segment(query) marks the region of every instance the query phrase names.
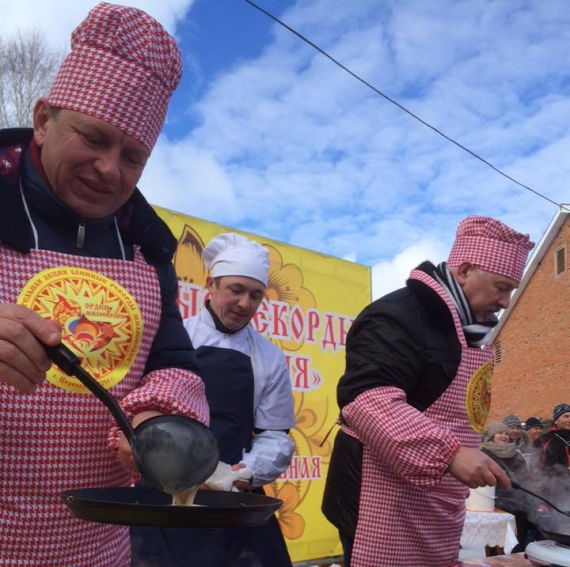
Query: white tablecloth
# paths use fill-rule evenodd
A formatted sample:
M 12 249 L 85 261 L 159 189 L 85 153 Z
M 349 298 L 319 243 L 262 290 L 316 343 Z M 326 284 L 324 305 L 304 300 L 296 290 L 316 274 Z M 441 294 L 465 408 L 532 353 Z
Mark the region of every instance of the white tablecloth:
M 509 554 L 513 548 L 517 543 L 515 517 L 511 514 L 503 512 L 488 512 L 466 511 L 465 522 L 460 542 L 462 546 L 467 546 L 480 545 L 492 547 L 497 546 L 503 548 L 505 554 Z

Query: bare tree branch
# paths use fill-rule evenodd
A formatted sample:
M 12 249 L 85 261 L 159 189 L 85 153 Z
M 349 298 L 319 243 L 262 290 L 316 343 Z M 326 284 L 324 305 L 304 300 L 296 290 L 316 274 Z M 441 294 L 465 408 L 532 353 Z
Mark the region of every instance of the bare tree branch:
M 37 30 L 24 32 L 19 31 L 11 38 L 0 38 L 0 127 L 30 127 L 32 123 L 32 114 L 33 106 L 38 98 L 47 94 L 52 81 L 64 57 L 64 53 L 55 51 L 49 47 L 43 35 Z

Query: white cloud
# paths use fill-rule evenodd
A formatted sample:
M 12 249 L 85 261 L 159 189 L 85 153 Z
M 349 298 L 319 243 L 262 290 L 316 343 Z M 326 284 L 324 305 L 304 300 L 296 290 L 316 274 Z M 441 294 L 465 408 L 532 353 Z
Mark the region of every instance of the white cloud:
M 188 142 L 173 142 L 162 136 L 156 145 L 138 186 L 149 201 L 167 208 L 201 218 L 210 218 L 223 208 L 226 220 L 230 223 L 240 218 L 239 206 L 230 176 L 220 165 L 212 154 L 194 146 Z
M 510 202 L 527 207 L 534 198 L 376 95 L 307 46 L 277 30 L 276 41 L 257 61 L 249 61 L 216 80 L 201 102 L 202 127 L 191 134 L 194 144 L 211 149 L 231 174 L 242 209 L 243 221 L 263 232 L 305 246 L 309 238 L 320 251 L 331 253 L 331 242 L 338 243 L 332 253 L 344 256 L 356 252 L 358 261 L 372 262 L 386 254 L 397 254 L 417 233 L 416 227 L 428 227 L 436 216 L 444 220 L 440 234 L 451 233 L 460 218 L 468 214 L 508 214 L 507 195 L 519 195 Z M 454 8 L 452 3 L 431 3 L 429 9 L 419 10 L 417 3 L 398 3 L 383 11 L 369 3 L 359 3 L 359 10 L 337 3 L 316 2 L 285 13 L 303 31 L 322 39 L 331 53 L 343 55 L 351 68 L 372 72 L 379 87 L 392 95 L 403 94 L 406 105 L 434 118 L 434 124 L 507 170 L 515 159 L 521 175 L 529 172 L 522 167 L 537 145 L 547 146 L 553 138 L 540 134 L 545 123 L 550 131 L 557 127 L 549 102 L 536 96 L 531 108 L 525 106 L 523 98 L 533 73 L 542 78 L 546 75 L 541 57 L 535 57 L 541 63 L 524 76 L 520 71 L 521 46 L 540 52 L 540 45 L 552 43 L 547 36 L 534 37 L 534 43 L 526 45 L 512 21 L 526 22 L 516 9 L 496 8 L 491 2 Z M 383 227 L 392 224 L 393 217 L 406 226 L 400 239 L 389 238 Z M 552 206 L 539 201 L 534 208 L 542 226 L 552 213 Z M 353 236 L 357 242 L 330 236 L 334 232 Z M 261 193 L 265 198 L 262 206 L 253 207 Z M 560 74 L 555 65 L 549 65 L 554 78 Z M 502 78 L 490 63 L 500 63 Z M 361 223 L 357 231 L 346 218 Z M 353 20 L 359 21 L 360 29 L 350 29 Z M 473 21 L 484 21 L 486 26 L 473 26 Z M 356 15 L 368 11 L 366 21 Z M 525 91 L 517 94 L 517 80 Z M 505 55 L 497 62 L 496 49 Z M 563 135 L 564 125 L 555 134 Z
M 2 9 L 2 18 L 0 18 L 0 36 L 8 37 L 17 30 L 37 29 L 42 31 L 49 42 L 53 44 L 56 49 L 69 50 L 71 32 L 86 16 L 91 9 L 98 4 L 99 0 L 51 0 L 47 2 L 40 0 L 27 0 L 23 2 L 3 2 Z M 154 0 L 112 0 L 114 4 L 133 6 L 142 9 L 157 19 L 168 29 L 173 32 L 176 23 L 190 8 L 196 0 L 162 0 L 158 2 Z
M 405 282 L 413 269 L 425 260 L 429 260 L 436 264 L 447 259 L 450 245 L 446 246 L 441 243 L 426 238 L 415 243 L 396 255 L 393 259 L 375 264 L 372 268 L 372 282 L 373 280 L 372 293 L 373 299 L 377 299 L 388 293 L 404 286 Z
M 237 57 L 215 76 L 199 78 L 207 87 L 198 101 L 190 97 L 186 113 L 194 119 L 190 128 L 181 110 L 169 121 L 141 183 L 145 195 L 156 204 L 300 246 L 373 266 L 374 295 L 402 286 L 412 266 L 425 259 L 445 259 L 458 222 L 469 213 L 495 216 L 539 240 L 557 207 L 509 181 L 369 89 L 282 27 L 274 25 L 272 38 L 255 58 Z M 385 2 L 330 0 L 299 1 L 280 14 L 280 0 L 262 4 L 390 97 L 510 175 L 557 201 L 567 201 L 568 158 L 570 147 L 570 72 L 565 60 L 570 49 L 570 4 L 563 0 L 536 3 L 483 1 L 477 2 L 394 0 Z M 0 23 L 0 34 L 22 21 L 41 24 L 57 41 L 65 37 L 95 2 L 11 4 Z M 136 1 L 172 29 L 192 4 L 191 0 Z M 244 2 L 243 23 L 262 16 Z M 185 57 L 199 57 L 187 41 L 198 34 L 184 34 Z M 199 29 L 190 12 L 183 24 Z M 184 90 L 176 93 L 177 109 L 185 100 Z M 220 3 L 218 21 L 225 17 L 224 5 Z M 208 28 L 216 34 L 216 19 Z

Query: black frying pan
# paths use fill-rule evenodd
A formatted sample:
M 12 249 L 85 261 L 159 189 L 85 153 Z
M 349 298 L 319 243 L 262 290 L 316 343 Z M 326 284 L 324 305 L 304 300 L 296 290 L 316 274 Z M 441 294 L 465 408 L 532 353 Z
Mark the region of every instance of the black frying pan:
M 566 546 L 570 546 L 570 511 L 560 509 L 560 508 L 540 495 L 522 486 L 517 481 L 511 481 L 512 487 L 523 491 L 532 496 L 541 500 L 557 512 L 552 514 L 548 513 L 543 514 L 539 517 L 538 522 L 540 530 L 547 538 Z
M 281 500 L 258 494 L 239 492 L 230 492 L 207 490 L 199 490 L 194 502 L 201 506 L 171 506 L 172 496 L 152 488 L 130 487 L 112 487 L 110 488 L 92 488 L 68 490 L 61 493 L 62 500 L 78 518 L 99 523 L 152 527 L 207 528 L 249 527 L 264 524 L 282 504 Z
M 570 546 L 570 522 L 569 518 L 553 519 L 550 515 L 546 515 L 541 517 L 538 522 L 540 530 L 546 538 L 550 539 L 562 545 Z

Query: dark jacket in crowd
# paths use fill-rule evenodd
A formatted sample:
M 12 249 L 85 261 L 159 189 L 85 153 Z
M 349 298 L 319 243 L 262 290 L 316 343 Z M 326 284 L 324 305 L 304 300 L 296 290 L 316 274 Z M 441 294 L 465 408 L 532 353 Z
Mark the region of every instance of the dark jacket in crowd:
M 537 526 L 540 515 L 538 511 L 541 502 L 522 490 L 513 488 L 509 490 L 496 486 L 496 493 L 495 508 L 514 514 L 516 522 L 518 545 L 513 552 L 523 551 L 528 543 L 544 538 Z M 511 457 L 500 456 L 493 449 L 494 443 L 485 443 L 482 447 L 482 451 L 492 458 L 507 474 L 511 481 L 515 481 L 523 487 L 535 493 L 539 493 L 540 489 L 530 470 L 525 458 L 517 449 Z M 504 449 L 503 445 L 498 447 Z
M 537 471 L 544 495 L 549 499 L 554 498 L 557 502 L 562 504 L 566 507 L 570 506 L 570 430 L 557 429 L 554 425 L 551 430 L 539 438 L 538 443 L 540 444 L 541 450 L 538 454 L 534 467 Z

